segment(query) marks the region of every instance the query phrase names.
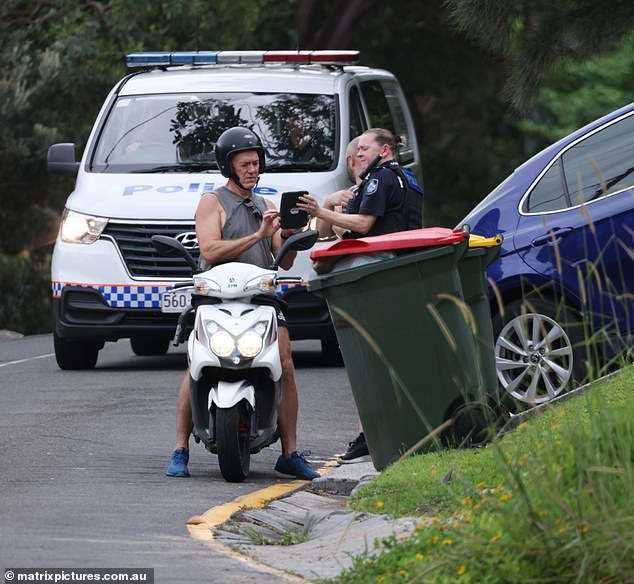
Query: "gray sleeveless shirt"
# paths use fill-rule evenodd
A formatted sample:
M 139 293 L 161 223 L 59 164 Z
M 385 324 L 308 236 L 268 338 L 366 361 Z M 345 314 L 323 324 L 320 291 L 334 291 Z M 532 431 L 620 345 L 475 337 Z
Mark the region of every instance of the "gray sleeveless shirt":
M 268 208 L 263 197 L 253 193 L 246 199 L 238 195 L 227 188 L 223 186 L 213 191 L 225 213 L 225 222 L 222 228 L 222 240 L 238 239 L 254 233 L 258 230 L 261 224 L 263 214 Z M 273 258 L 271 237 L 259 241 L 251 247 L 230 261 L 252 264 L 266 269 L 271 265 Z M 204 270 L 213 267 L 200 256 L 200 267 Z

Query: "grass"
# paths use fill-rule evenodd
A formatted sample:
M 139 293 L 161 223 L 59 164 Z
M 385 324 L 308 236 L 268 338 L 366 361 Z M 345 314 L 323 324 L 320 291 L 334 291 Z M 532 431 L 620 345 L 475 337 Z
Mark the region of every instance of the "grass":
M 632 365 L 585 393 L 546 409 L 542 413 L 523 422 L 517 429 L 481 449 L 451 450 L 418 455 L 388 467 L 381 475 L 352 496 L 349 504 L 356 510 L 421 518 L 411 535 L 375 542 L 375 548 L 356 558 L 352 569 L 340 575 L 336 581 L 342 584 L 408 582 L 466 582 L 476 583 L 547 582 L 634 583 L 634 369 Z

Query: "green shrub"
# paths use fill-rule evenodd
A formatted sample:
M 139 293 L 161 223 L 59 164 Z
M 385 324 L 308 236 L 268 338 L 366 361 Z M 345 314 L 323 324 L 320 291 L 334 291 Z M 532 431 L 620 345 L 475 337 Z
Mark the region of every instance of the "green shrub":
M 6 329 L 15 331 L 25 334 L 33 334 L 50 332 L 52 320 L 51 313 L 51 301 L 50 254 L 34 254 L 29 256 L 13 255 L 5 255 L 0 253 L 0 329 Z

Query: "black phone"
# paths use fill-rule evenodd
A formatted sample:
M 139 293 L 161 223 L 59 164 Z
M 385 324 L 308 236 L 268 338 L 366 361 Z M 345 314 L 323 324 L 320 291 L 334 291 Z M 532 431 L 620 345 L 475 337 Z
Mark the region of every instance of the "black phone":
M 284 192 L 281 196 L 280 212 L 281 226 L 282 229 L 295 229 L 303 227 L 308 223 L 308 213 L 298 208 L 297 205 L 298 198 L 303 195 L 307 195 L 309 191 L 294 191 L 292 192 Z

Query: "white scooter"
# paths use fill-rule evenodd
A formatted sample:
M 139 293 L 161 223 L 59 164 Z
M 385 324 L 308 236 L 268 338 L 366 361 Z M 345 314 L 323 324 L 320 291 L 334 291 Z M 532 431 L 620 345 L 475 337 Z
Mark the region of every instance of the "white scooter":
M 195 310 L 194 326 L 189 336 L 187 353 L 190 369 L 190 394 L 195 440 L 217 455 L 222 476 L 229 482 L 242 482 L 248 475 L 251 455 L 278 440 L 277 421 L 282 389 L 277 317 L 280 305 L 275 295 L 278 265 L 288 251 L 309 249 L 317 241 L 317 231 L 306 231 L 291 235 L 282 247 L 269 270 L 248 264 L 233 262 L 219 265 L 193 276 L 193 287 L 176 289 L 167 294 L 172 305 L 191 293 L 191 304 L 181 313 L 174 344 L 184 341 L 183 329 L 186 315 Z M 155 247 L 162 255 L 182 256 L 196 273 L 196 262 L 180 242 L 170 237 L 157 235 L 151 238 Z

